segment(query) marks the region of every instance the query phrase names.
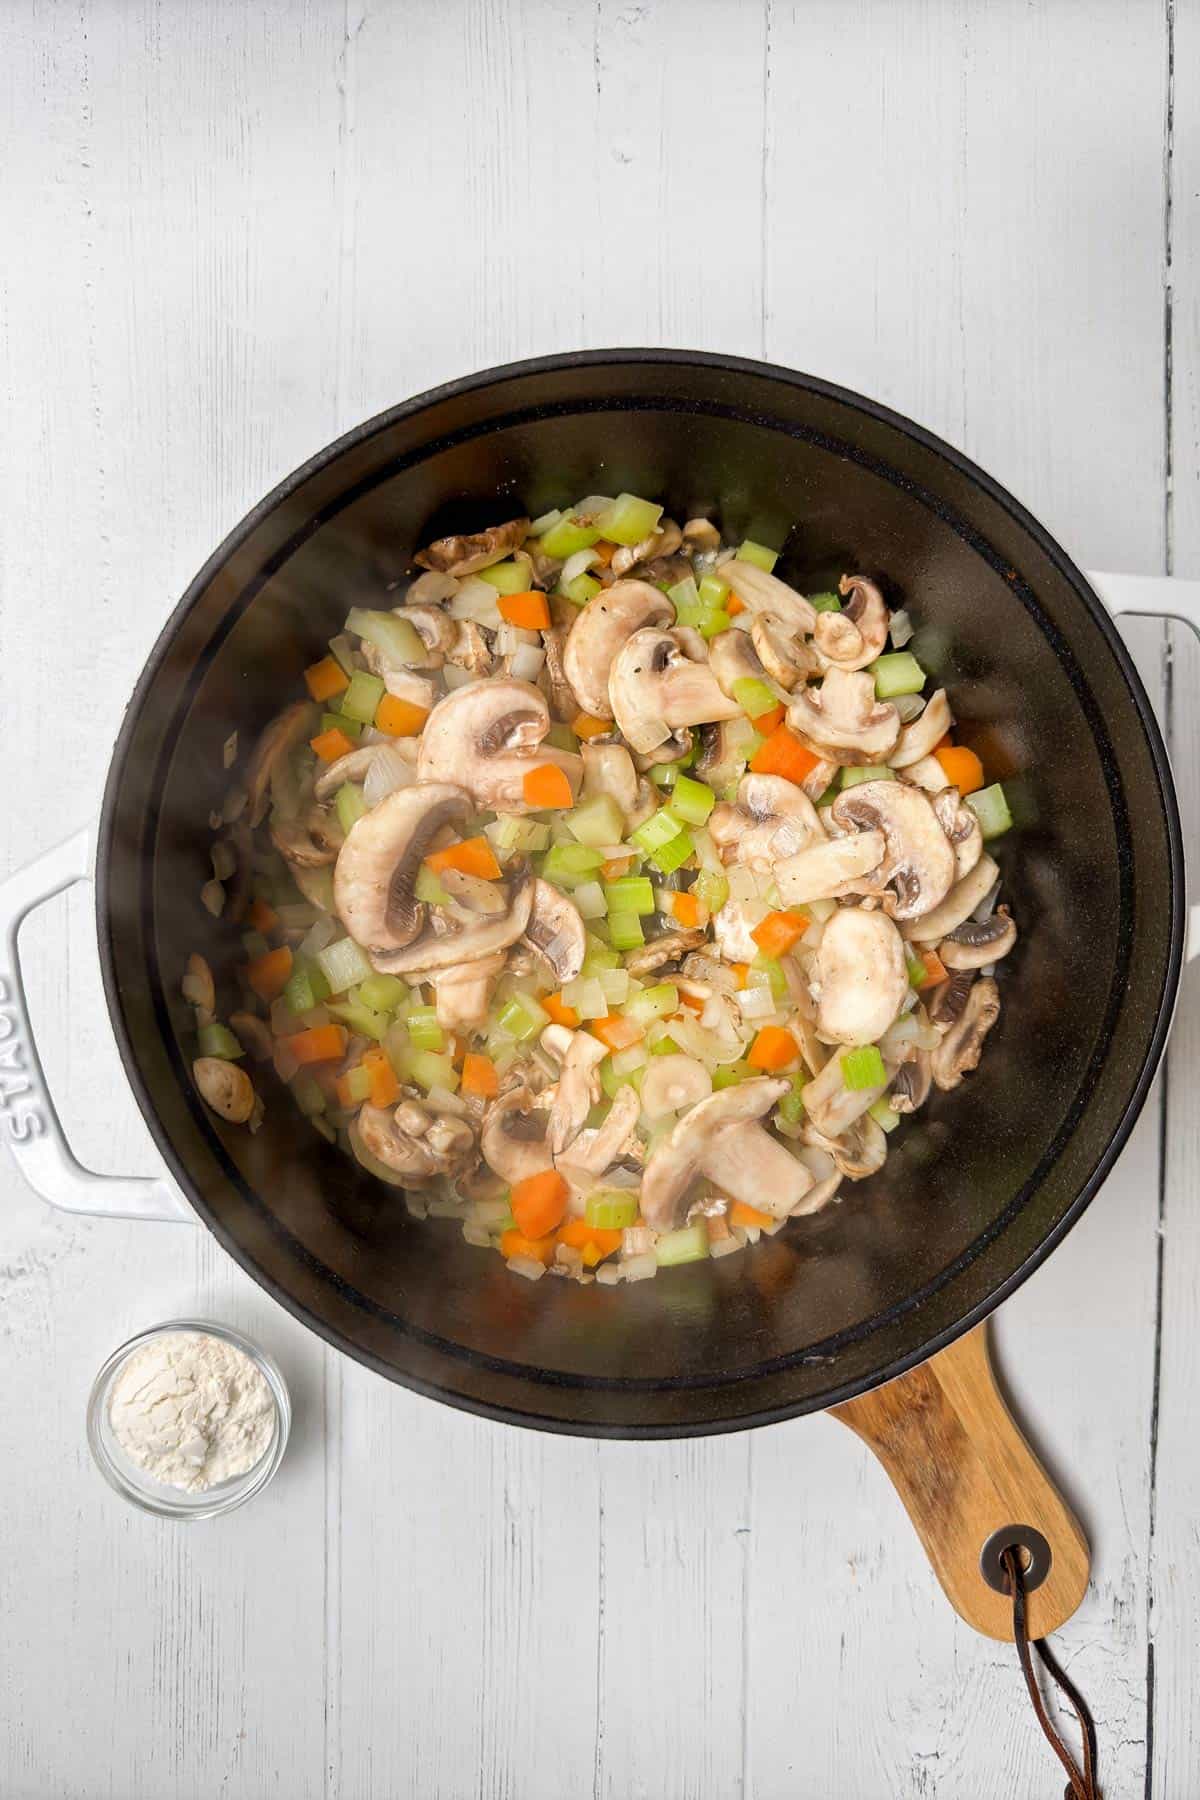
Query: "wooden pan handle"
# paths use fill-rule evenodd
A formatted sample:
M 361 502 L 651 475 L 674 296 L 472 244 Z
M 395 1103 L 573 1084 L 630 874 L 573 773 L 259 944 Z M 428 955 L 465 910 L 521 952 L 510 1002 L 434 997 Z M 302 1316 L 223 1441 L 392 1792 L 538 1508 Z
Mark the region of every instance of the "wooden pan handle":
M 989 1637 L 1012 1641 L 1012 1602 L 986 1582 L 979 1563 L 982 1549 L 992 1535 L 1007 1526 L 1031 1527 L 1047 1541 L 1051 1555 L 1049 1573 L 1028 1596 L 1029 1635 L 1036 1638 L 1055 1630 L 1075 1612 L 1087 1591 L 1090 1553 L 1081 1528 L 1016 1425 L 997 1387 L 983 1324 L 906 1375 L 830 1410 L 872 1448 L 898 1491 L 948 1599 L 965 1622 Z

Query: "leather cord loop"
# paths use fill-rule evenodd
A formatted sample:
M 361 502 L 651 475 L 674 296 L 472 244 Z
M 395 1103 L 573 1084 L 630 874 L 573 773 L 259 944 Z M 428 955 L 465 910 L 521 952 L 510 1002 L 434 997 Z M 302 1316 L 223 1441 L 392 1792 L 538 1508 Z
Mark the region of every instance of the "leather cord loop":
M 1086 1703 L 1043 1640 L 1032 1640 L 1028 1637 L 1023 1569 L 1017 1546 L 1009 1546 L 1002 1551 L 1000 1559 L 1013 1600 L 1014 1640 L 1031 1703 L 1043 1732 L 1069 1777 L 1063 1800 L 1102 1800 L 1097 1780 L 1097 1751 L 1095 1727 Z M 1081 1769 L 1049 1715 L 1039 1687 L 1030 1649 L 1036 1651 L 1043 1666 L 1073 1708 L 1080 1724 L 1083 1746 L 1083 1765 Z

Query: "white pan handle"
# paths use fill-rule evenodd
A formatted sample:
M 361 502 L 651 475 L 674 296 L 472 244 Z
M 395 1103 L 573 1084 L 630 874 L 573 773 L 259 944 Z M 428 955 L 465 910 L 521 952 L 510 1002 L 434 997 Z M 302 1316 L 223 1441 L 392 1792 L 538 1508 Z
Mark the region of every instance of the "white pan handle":
M 1100 598 L 1115 618 L 1130 614 L 1174 619 L 1187 624 L 1200 639 L 1200 581 L 1174 578 L 1088 571 L 1088 579 Z M 1190 908 L 1186 955 L 1190 961 L 1200 955 L 1200 904 Z
M 79 882 L 92 880 L 91 833 L 84 829 L 0 883 L 0 1136 L 6 1141 L 26 1182 L 47 1202 L 70 1212 L 142 1219 L 194 1221 L 195 1215 L 166 1177 L 113 1177 L 96 1174 L 83 1167 L 70 1148 L 50 1094 L 32 1032 L 21 970 L 18 933 L 22 920 L 36 907 Z

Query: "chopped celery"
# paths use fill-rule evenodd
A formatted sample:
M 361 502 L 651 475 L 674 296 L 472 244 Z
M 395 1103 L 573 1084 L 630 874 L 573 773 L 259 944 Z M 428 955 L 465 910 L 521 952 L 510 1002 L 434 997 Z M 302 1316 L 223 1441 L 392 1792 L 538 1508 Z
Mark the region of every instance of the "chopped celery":
M 508 595 L 529 591 L 529 564 L 511 559 L 507 559 L 478 571 L 478 578 L 492 586 L 501 594 Z
M 566 820 L 568 828 L 577 841 L 590 847 L 615 845 L 621 841 L 625 828 L 624 814 L 614 798 L 608 793 L 600 793 L 580 802 L 571 812 Z
M 984 840 L 988 840 L 1001 835 L 1012 827 L 1013 819 L 1002 784 L 996 783 L 988 787 L 966 796 L 966 802 L 977 815 Z
M 699 1219 L 692 1224 L 664 1234 L 658 1238 L 655 1248 L 659 1267 L 666 1267 L 706 1259 L 709 1255 L 707 1229 L 704 1219 Z
M 558 594 L 577 606 L 582 607 L 601 589 L 602 583 L 585 571 L 567 582 L 560 578 L 557 590 Z
M 867 668 L 874 678 L 877 698 L 883 700 L 919 693 L 925 685 L 926 677 L 925 671 L 909 651 L 902 651 L 882 655 Z
M 535 538 L 540 538 L 561 520 L 565 517 L 561 509 L 552 508 L 533 520 L 530 525 L 530 537 Z
M 930 974 L 923 958 L 914 955 L 906 949 L 905 959 L 910 985 L 915 989 L 920 989 L 928 980 Z
M 730 584 L 721 577 L 718 572 L 704 575 L 698 585 L 698 597 L 700 606 L 705 610 L 712 612 L 724 610 L 724 602 L 730 591 Z
M 339 822 L 344 833 L 349 833 L 353 826 L 368 810 L 365 800 L 363 788 L 359 784 L 346 782 L 338 790 L 335 801 L 335 806 Z
M 500 1012 L 498 1022 L 502 1029 L 518 1041 L 526 1041 L 551 1022 L 549 1014 L 530 993 L 521 990 L 513 996 Z
M 835 611 L 841 611 L 841 602 L 838 596 L 830 591 L 808 596 L 810 605 L 818 612 Z
M 541 872 L 545 879 L 561 887 L 568 888 L 591 880 L 604 861 L 599 852 L 583 843 L 551 845 L 543 860 Z
M 420 664 L 426 655 L 425 648 L 415 628 L 405 619 L 395 613 L 354 608 L 347 617 L 346 628 L 371 644 L 382 653 L 386 661 L 399 665 Z
M 445 1034 L 437 1019 L 436 1008 L 430 1005 L 423 1005 L 410 1008 L 405 1018 L 410 1042 L 416 1050 L 441 1051 L 445 1046 Z
M 367 726 L 373 722 L 378 705 L 385 692 L 384 684 L 381 679 L 364 671 L 356 671 L 341 698 L 341 710 L 347 717 Z
M 668 1034 L 658 1039 L 650 1048 L 650 1055 L 659 1055 L 680 1054 L 680 1045 Z
M 325 1094 L 317 1080 L 306 1070 L 301 1069 L 291 1085 L 290 1091 L 300 1111 L 306 1116 L 313 1117 L 323 1113 L 326 1109 Z
M 200 1027 L 198 1034 L 199 1048 L 201 1056 L 231 1061 L 239 1059 L 244 1055 L 243 1047 L 232 1031 L 218 1021 Z
M 541 549 L 546 556 L 557 559 L 565 559 L 582 549 L 589 548 L 597 542 L 603 533 L 596 527 L 579 523 L 572 513 L 567 513 L 559 518 L 541 537 Z
M 593 928 L 585 933 L 586 945 L 584 961 L 581 972 L 586 977 L 596 976 L 602 969 L 617 967 L 620 961 L 619 954 L 598 936 Z
M 573 902 L 581 917 L 586 920 L 606 917 L 607 909 L 603 887 L 596 881 L 587 881 L 573 890 Z
M 774 710 L 780 703 L 776 695 L 766 683 L 754 677 L 742 677 L 732 683 L 733 697 L 751 719 L 756 719 Z
M 776 999 L 786 998 L 788 991 L 787 981 L 780 962 L 759 952 L 754 958 L 750 966 L 748 981 L 756 985 L 760 983 L 768 986 Z
M 688 611 L 697 611 L 701 605 L 698 588 L 693 576 L 689 574 L 683 579 L 667 588 L 667 596 L 676 608 Z M 715 610 L 711 605 L 707 610 Z
M 714 1090 L 720 1090 L 740 1083 L 757 1075 L 758 1071 L 752 1068 L 747 1060 L 740 1059 L 734 1063 L 717 1068 L 712 1077 Z
M 681 774 L 676 781 L 669 808 L 670 815 L 685 825 L 701 825 L 706 822 L 716 802 L 716 797 L 712 789 L 688 776 Z
M 631 980 L 628 970 L 622 968 L 601 970 L 596 978 L 610 1007 L 623 1005 L 629 996 Z
M 242 934 L 241 942 L 246 955 L 251 960 L 256 960 L 270 953 L 270 946 L 267 940 L 259 931 L 249 931 Z
M 337 712 L 326 712 L 322 714 L 321 728 L 322 732 L 334 729 L 342 731 L 345 735 L 353 740 L 357 740 L 363 728 L 362 722 Z
M 617 949 L 623 951 L 639 947 L 645 942 L 640 916 L 635 911 L 613 913 L 609 914 L 609 927 L 613 945 Z
M 885 1133 L 889 1133 L 896 1129 L 901 1122 L 901 1115 L 891 1107 L 885 1097 L 882 1097 L 868 1109 L 868 1114 L 881 1128 Z
M 405 1059 L 406 1068 L 404 1078 L 411 1080 L 427 1092 L 435 1087 L 444 1088 L 451 1092 L 456 1092 L 460 1081 L 459 1073 L 454 1069 L 450 1054 L 439 1055 L 433 1052 L 413 1049 Z
M 340 994 L 371 976 L 374 972 L 364 952 L 354 940 L 348 936 L 335 942 L 319 952 L 316 960 L 333 994 Z
M 604 1059 L 599 1067 L 599 1077 L 602 1090 L 609 1099 L 614 1098 L 618 1089 L 622 1086 L 631 1086 L 640 1093 L 645 1073 L 644 1066 L 635 1068 L 625 1073 L 619 1073 L 614 1067 L 614 1058 L 610 1056 Z
M 670 983 L 658 983 L 644 988 L 628 1000 L 623 1008 L 623 1016 L 640 1024 L 647 1024 L 656 1019 L 670 1015 L 679 1009 L 678 987 Z
M 623 493 L 597 517 L 598 536 L 623 546 L 635 546 L 656 531 L 663 511 L 662 507 L 627 493 Z
M 396 976 L 373 974 L 361 983 L 357 992 L 357 998 L 367 1007 L 380 1012 L 394 1012 L 408 997 L 408 989 L 405 983 Z
M 655 785 L 664 789 L 669 789 L 673 787 L 681 771 L 682 765 L 679 761 L 654 764 L 648 772 L 648 778 Z
M 294 961 L 291 974 L 283 992 L 283 998 L 292 1012 L 298 1015 L 306 1013 L 330 996 L 331 986 L 318 963 L 298 958 Z
M 676 837 L 653 853 L 650 858 L 652 865 L 665 875 L 670 874 L 683 865 L 695 851 L 693 841 L 688 831 L 680 831 Z
M 359 665 L 356 651 L 349 637 L 344 633 L 340 633 L 329 641 L 329 651 L 347 676 L 351 676 Z
M 414 894 L 416 899 L 424 903 L 434 905 L 447 905 L 451 897 L 441 883 L 436 873 L 423 862 L 418 870 L 414 884 Z
M 846 1089 L 853 1092 L 862 1091 L 886 1084 L 886 1074 L 881 1054 L 876 1045 L 867 1045 L 848 1050 L 840 1058 L 843 1081 Z
M 382 1042 L 392 1024 L 391 1016 L 376 1011 L 361 1003 L 351 1001 L 339 1002 L 330 1001 L 327 1008 L 330 1014 L 356 1032 Z
M 623 1229 L 634 1225 L 638 1212 L 638 1202 L 635 1195 L 626 1191 L 614 1189 L 598 1189 L 589 1194 L 585 1203 L 585 1220 L 588 1225 L 598 1229 Z
M 712 912 L 719 911 L 729 898 L 729 883 L 726 875 L 707 869 L 701 869 L 690 891 Z
M 886 765 L 855 765 L 845 767 L 841 770 L 840 786 L 843 790 L 868 781 L 897 779 L 894 771 Z M 837 786 L 836 780 L 833 786 Z
M 716 611 L 706 611 L 701 614 L 696 623 L 702 637 L 708 640 L 732 628 L 732 616 L 726 612 L 718 610 Z
M 500 855 L 523 854 L 535 854 L 545 850 L 549 842 L 549 827 L 543 822 L 520 816 L 501 813 L 485 828 L 485 833 Z
M 805 1077 L 794 1075 L 791 1079 L 791 1086 L 778 1103 L 778 1110 L 780 1118 L 785 1124 L 794 1125 L 798 1123 L 805 1111 L 802 1091 L 806 1081 Z
M 359 1064 L 347 1072 L 343 1078 L 344 1088 L 351 1101 L 361 1103 L 368 1099 L 371 1091 L 371 1072 Z
M 647 876 L 626 876 L 604 884 L 605 890 L 606 907 L 609 914 L 627 912 L 639 914 L 652 914 L 656 909 L 652 885 Z
M 579 741 L 569 725 L 557 721 L 551 723 L 544 741 L 547 745 L 572 754 L 577 753 Z
M 637 827 L 630 835 L 630 841 L 646 854 L 651 854 L 673 841 L 681 831 L 683 821 L 672 814 L 669 808 L 663 807 Z
M 773 571 L 780 553 L 751 540 L 744 540 L 737 552 L 737 559 L 750 564 L 768 573 Z

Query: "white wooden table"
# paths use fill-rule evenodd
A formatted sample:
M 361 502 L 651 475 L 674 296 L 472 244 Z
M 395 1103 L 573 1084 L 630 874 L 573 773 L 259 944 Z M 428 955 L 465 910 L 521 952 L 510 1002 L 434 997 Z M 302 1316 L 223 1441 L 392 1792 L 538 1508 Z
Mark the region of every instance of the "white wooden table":
M 1089 566 L 1200 574 L 1200 1 L 966 0 L 406 0 L 4 0 L 0 8 L 0 692 L 7 751 L 0 872 L 92 817 L 125 698 L 168 609 L 209 550 L 264 490 L 333 435 L 388 403 L 469 368 L 564 347 L 655 342 L 750 353 L 844 380 L 913 415 L 978 457 Z M 36 1202 L 0 1156 L 0 1790 L 4 1800 L 458 1796 L 865 1800 L 1060 1794 L 1062 1783 L 1024 1705 L 1012 1652 L 974 1637 L 947 1609 L 883 1476 L 848 1433 L 823 1418 L 711 1441 L 641 1446 L 553 1439 L 486 1424 L 418 1400 L 327 1350 L 254 1287 L 198 1227 L 77 1222 Z M 1198 1345 L 1200 993 L 1186 982 L 1167 1072 L 1117 1170 L 1076 1231 L 996 1321 L 1000 1358 L 1017 1403 L 1087 1523 L 1095 1584 L 1061 1645 L 1101 1724 L 1107 1800 L 1189 1800 L 1200 1790 Z M 187 1530 L 133 1514 L 88 1465 L 82 1411 L 92 1373 L 117 1340 L 152 1320 L 199 1309 L 251 1330 L 278 1354 L 299 1400 L 293 1451 L 269 1495 L 228 1520 Z M 155 1166 L 104 1023 L 87 900 L 77 896 L 28 928 L 47 1058 L 82 1155 L 107 1171 Z M 1200 652 L 1148 623 L 1130 635 L 1172 741 L 1191 840 L 1200 832 Z

